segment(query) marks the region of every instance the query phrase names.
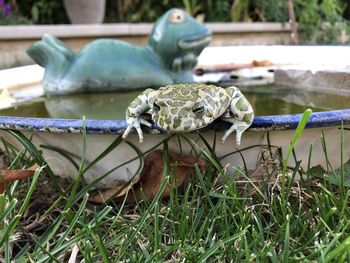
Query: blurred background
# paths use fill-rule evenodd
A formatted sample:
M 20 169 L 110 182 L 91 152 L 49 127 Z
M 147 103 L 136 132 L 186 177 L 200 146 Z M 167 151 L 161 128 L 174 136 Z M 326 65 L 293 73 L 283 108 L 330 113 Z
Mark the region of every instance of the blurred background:
M 289 23 L 288 0 L 181 0 L 165 0 L 161 1 L 155 0 L 92 0 L 95 5 L 92 9 L 94 13 L 103 11 L 101 22 L 106 23 L 130 23 L 153 22 L 168 9 L 175 7 L 184 9 L 192 15 L 205 22 L 274 22 Z M 299 43 L 336 44 L 349 42 L 347 35 L 349 31 L 350 9 L 350 4 L 348 0 L 293 0 L 295 15 L 299 30 Z M 67 9 L 70 4 L 88 5 L 89 0 L 66 0 L 62 1 L 56 0 L 0 0 L 0 25 L 56 24 L 71 24 Z M 96 3 L 101 6 L 96 8 Z M 83 13 L 80 7 L 79 12 Z

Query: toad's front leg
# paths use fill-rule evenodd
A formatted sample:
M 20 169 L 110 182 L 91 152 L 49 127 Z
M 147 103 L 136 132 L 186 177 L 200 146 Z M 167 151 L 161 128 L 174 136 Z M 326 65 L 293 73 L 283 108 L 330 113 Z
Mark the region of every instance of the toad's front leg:
M 127 137 L 130 132 L 132 128 L 135 128 L 138 134 L 140 143 L 144 142 L 143 141 L 143 133 L 141 128 L 141 124 L 151 127 L 152 125 L 147 121 L 142 118 L 142 114 L 147 112 L 150 108 L 149 101 L 148 99 L 150 94 L 155 91 L 152 89 L 147 89 L 134 99 L 129 105 L 126 111 L 126 117 L 127 127 L 125 131 L 122 136 L 123 140 Z
M 226 140 L 229 135 L 234 131 L 236 131 L 236 144 L 240 146 L 241 137 L 244 131 L 249 128 L 253 121 L 254 117 L 254 113 L 252 107 L 244 95 L 240 91 L 237 87 L 229 87 L 225 89 L 230 96 L 231 100 L 229 109 L 230 117 L 223 116 L 221 119 L 228 122 L 232 123 L 232 125 L 225 133 L 222 139 L 222 144 Z

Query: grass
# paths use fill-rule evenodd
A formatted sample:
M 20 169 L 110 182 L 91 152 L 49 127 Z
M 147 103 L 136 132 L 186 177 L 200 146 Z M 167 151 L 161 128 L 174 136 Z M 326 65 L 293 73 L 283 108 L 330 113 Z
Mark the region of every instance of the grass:
M 220 157 L 215 155 L 215 145 L 211 146 L 206 142 L 207 150 L 195 149 L 210 165 L 204 173 L 196 166 L 193 181 L 171 192 L 170 197 L 165 200 L 161 200 L 161 194 L 172 177 L 172 169 L 167 165 L 169 160 L 166 140 L 163 144 L 164 152 L 163 161 L 165 165 L 161 187 L 155 198 L 150 202 L 144 200 L 134 205 L 127 205 L 125 201 L 97 206 L 88 203 L 89 190 L 97 183 L 85 184 L 82 178 L 87 170 L 119 145 L 122 141 L 119 137 L 93 161 L 88 166 L 83 158 L 77 165 L 77 181 L 67 182 L 57 178 L 46 164 L 41 154 L 28 139 L 19 132 L 10 132 L 24 147 L 19 151 L 3 140 L 5 150 L 4 159 L 7 167 L 21 169 L 36 163 L 41 166 L 32 178 L 15 183 L 9 187 L 7 192 L 0 196 L 0 252 L 4 262 L 59 262 L 71 260 L 70 262 L 118 262 L 122 261 L 139 262 L 289 262 L 299 261 L 342 262 L 350 261 L 350 209 L 349 204 L 350 188 L 344 184 L 345 168 L 333 170 L 327 158 L 327 144 L 323 140 L 326 172 L 329 176 L 339 176 L 339 184 L 329 181 L 326 177 L 316 178 L 308 171 L 303 171 L 293 149 L 304 128 L 309 112 L 306 112 L 293 138 L 286 158 L 272 161 L 263 160 L 261 170 L 265 172 L 258 177 L 254 172 L 249 174 L 243 169 L 238 169 L 228 174 L 219 162 Z M 292 167 L 288 166 L 288 158 L 294 158 L 296 165 Z M 184 135 L 182 138 L 192 145 L 196 144 Z M 274 146 L 268 145 L 267 156 Z M 343 141 L 343 133 L 349 131 L 341 129 L 340 134 Z M 62 155 L 67 155 L 67 151 L 61 151 Z M 310 159 L 313 152 L 310 146 Z M 144 154 L 139 152 L 139 159 Z M 301 179 L 295 180 L 297 174 Z M 219 181 L 216 175 L 220 175 Z

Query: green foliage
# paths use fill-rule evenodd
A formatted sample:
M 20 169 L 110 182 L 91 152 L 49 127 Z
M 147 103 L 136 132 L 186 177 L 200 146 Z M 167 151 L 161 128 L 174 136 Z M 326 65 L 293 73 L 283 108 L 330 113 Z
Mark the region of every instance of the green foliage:
M 249 11 L 249 0 L 235 0 L 231 8 L 231 15 L 232 21 L 246 21 L 250 20 Z
M 1 16 L 1 9 L 0 11 L 0 25 L 10 25 L 27 24 L 31 24 L 31 21 L 27 18 L 25 16 L 14 14 L 16 13 L 12 13 L 7 16 Z
M 159 3 L 159 1 L 151 0 L 142 2 L 141 0 L 122 0 L 118 1 L 112 0 L 107 1 L 105 20 L 107 22 L 142 22 L 154 22 L 165 9 L 166 11 L 166 3 L 163 2 Z
M 322 44 L 329 43 L 341 43 L 345 41 L 342 38 L 349 29 L 349 22 L 343 18 L 344 8 L 345 6 L 341 0 L 310 0 L 306 1 L 302 0 L 293 0 L 296 17 L 303 42 L 316 43 Z M 289 21 L 287 1 L 275 0 L 264 1 L 254 0 L 234 0 L 231 10 L 231 17 L 233 21 L 247 21 L 280 22 L 285 23 Z
M 220 0 L 216 1 L 210 0 L 186 0 L 180 1 L 168 0 L 160 2 L 152 0 L 147 1 L 135 0 L 108 0 L 107 3 L 112 8 L 107 8 L 107 22 L 153 22 L 161 14 L 170 8 L 175 7 L 183 8 L 193 16 L 202 15 L 207 22 L 225 22 L 229 21 L 244 22 L 278 22 L 287 23 L 289 19 L 287 4 L 287 0 L 268 0 L 264 1 L 258 0 Z M 297 21 L 299 25 L 301 40 L 305 43 L 318 43 L 323 44 L 328 43 L 342 43 L 346 40 L 344 37 L 349 30 L 349 22 L 342 16 L 347 13 L 350 18 L 350 7 L 345 0 L 294 0 L 294 5 Z
M 297 20 L 302 31 L 302 36 L 304 39 L 304 41 L 309 41 L 318 43 L 322 44 L 329 43 L 339 43 L 343 41 L 340 38 L 342 34 L 349 30 L 349 22 L 342 17 L 343 12 L 344 8 L 340 0 L 311 0 L 307 1 L 299 0 L 295 0 L 295 11 L 297 16 Z
M 25 16 L 15 14 L 12 4 L 4 0 L 0 0 L 0 25 L 4 25 L 21 24 L 25 24 L 30 22 L 24 17 Z
M 106 17 L 105 22 L 153 22 L 163 13 L 172 8 L 180 8 L 185 10 L 193 16 L 204 15 L 206 21 L 230 21 L 230 9 L 231 3 L 227 0 L 220 0 L 216 1 L 210 0 L 202 1 L 204 0 L 181 0 L 183 1 L 171 0 L 160 1 L 152 0 L 145 1 L 139 0 L 107 0 Z
M 63 1 L 51 0 L 12 0 L 8 2 L 12 5 L 13 10 L 9 16 L 3 24 L 55 24 L 68 23 L 68 19 L 63 5 Z M 1 22 L 1 16 L 0 18 L 0 24 Z
M 58 20 L 64 20 L 65 18 L 64 13 L 65 15 L 64 7 L 63 9 L 62 1 L 50 0 L 37 0 L 32 2 L 31 9 L 31 17 L 33 22 L 37 24 L 53 24 Z
M 202 10 L 202 11 L 205 16 L 206 21 L 227 22 L 231 21 L 230 14 L 231 1 L 224 0 L 212 1 L 208 0 Z
M 175 7 L 184 9 L 193 16 L 198 16 L 208 22 L 226 22 L 230 21 L 243 22 L 278 22 L 287 23 L 289 19 L 287 4 L 287 0 L 216 0 L 181 0 L 183 1 L 167 0 L 162 1 L 150 0 L 145 1 L 139 0 L 107 0 L 107 4 L 105 18 L 105 22 L 109 23 L 122 22 L 153 22 L 163 13 L 169 9 Z M 349 33 L 350 5 L 347 0 L 293 0 L 297 22 L 300 30 L 301 42 L 308 43 L 332 44 L 343 43 L 347 40 L 345 36 Z M 0 16 L 0 24 L 26 24 L 30 23 L 39 24 L 58 24 L 69 23 L 62 1 L 52 0 L 12 0 L 8 1 L 13 7 L 11 14 L 5 17 Z
M 38 181 L 39 176 L 42 172 L 42 168 L 36 170 L 32 179 L 31 183 L 27 183 L 25 193 L 19 194 L 18 190 L 21 184 L 20 182 L 14 182 L 12 186 L 5 185 L 6 191 L 5 193 L 0 193 L 0 258 L 1 260 L 3 255 L 7 262 L 10 262 L 11 252 L 13 244 L 19 237 L 17 228 L 19 227 L 21 218 L 23 217 L 30 203 L 32 195 Z M 36 163 L 35 157 L 26 154 L 31 146 L 28 139 L 26 139 L 29 143 L 28 145 L 27 143 L 28 149 L 18 150 L 2 138 L 1 139 L 2 147 L 5 149 L 5 153 L 10 163 L 8 169 L 20 169 L 31 166 Z M 1 152 L 2 156 L 4 152 Z
M 288 20 L 288 16 L 287 3 L 286 1 L 276 0 L 262 1 L 256 0 L 235 0 L 232 5 L 231 12 L 231 17 L 232 21 L 257 21 L 266 22 L 270 21 L 287 22 Z

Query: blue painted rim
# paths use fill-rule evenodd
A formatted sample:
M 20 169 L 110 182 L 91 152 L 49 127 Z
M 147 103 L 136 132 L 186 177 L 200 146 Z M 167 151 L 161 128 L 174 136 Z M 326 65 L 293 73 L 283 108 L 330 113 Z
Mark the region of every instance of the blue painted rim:
M 83 128 L 83 120 L 79 119 L 72 120 L 68 119 L 40 118 L 14 117 L 12 116 L 0 116 L 0 128 L 38 132 L 65 133 L 81 133 Z M 272 130 L 295 129 L 300 121 L 302 114 L 292 114 L 288 115 L 256 116 L 250 129 L 259 130 Z M 316 128 L 334 126 L 339 126 L 343 123 L 345 125 L 350 125 L 350 109 L 319 112 L 312 113 L 306 127 L 309 128 Z M 86 120 L 87 133 L 92 134 L 122 134 L 126 126 L 126 120 Z M 216 121 L 206 129 L 221 131 L 227 129 L 231 124 L 220 121 Z M 162 132 L 155 127 L 152 129 L 143 128 L 145 133 L 157 133 Z

